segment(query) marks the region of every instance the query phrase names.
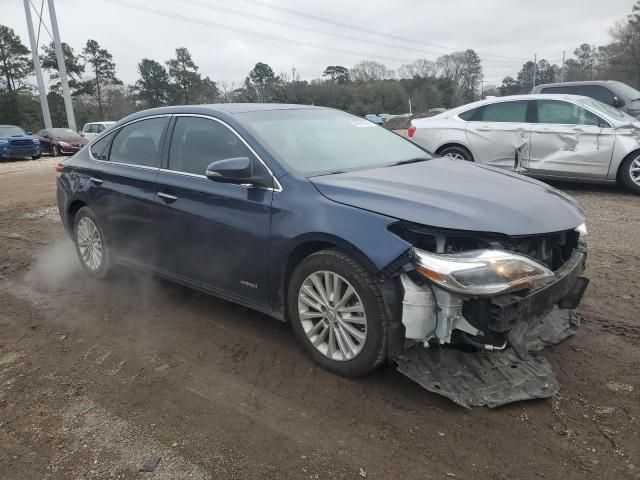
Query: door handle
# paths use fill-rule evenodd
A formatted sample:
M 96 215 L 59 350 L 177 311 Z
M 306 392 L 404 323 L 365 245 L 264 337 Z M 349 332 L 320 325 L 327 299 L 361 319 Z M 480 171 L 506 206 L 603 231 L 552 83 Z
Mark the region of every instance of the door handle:
M 158 192 L 157 195 L 167 202 L 172 202 L 177 200 L 179 198 L 178 197 L 173 195 L 162 192 Z
M 477 131 L 487 132 L 488 131 L 492 131 L 492 128 L 488 127 L 479 127 L 478 126 Z
M 97 185 L 101 185 L 103 182 L 104 181 L 100 179 L 95 177 L 90 177 L 90 181 L 95 184 Z

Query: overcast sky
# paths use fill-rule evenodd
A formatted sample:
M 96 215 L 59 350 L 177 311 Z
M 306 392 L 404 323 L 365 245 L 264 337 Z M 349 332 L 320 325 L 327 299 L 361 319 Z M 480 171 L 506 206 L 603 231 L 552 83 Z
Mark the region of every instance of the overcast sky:
M 141 11 L 105 0 L 55 0 L 62 40 L 70 44 L 78 54 L 88 38 L 95 39 L 113 55 L 119 77 L 126 83 L 133 83 L 137 77 L 137 63 L 144 57 L 164 62 L 173 55 L 176 47 L 188 47 L 201 73 L 215 80 L 241 81 L 257 61 L 268 63 L 278 73 L 295 67 L 303 79 L 319 78 L 326 65 L 351 66 L 365 58 L 382 62 L 393 69 L 418 57 L 432 59 L 456 49 L 474 48 L 481 55 L 486 80 L 497 85 L 505 75 L 514 75 L 523 63 L 535 55 L 560 63 L 563 49 L 569 54 L 581 43 L 603 44 L 609 41 L 608 30 L 615 22 L 630 13 L 635 0 L 484 0 L 480 2 L 469 0 L 426 1 L 422 0 L 371 1 L 315 0 L 111 0 L 154 9 L 164 14 Z M 0 0 L 0 23 L 13 28 L 29 46 L 22 0 Z M 377 35 L 318 20 L 310 15 L 381 33 Z M 302 27 L 306 30 L 259 20 L 255 16 Z M 209 8 L 205 5 L 243 13 L 254 18 Z M 42 29 L 40 45 L 49 40 L 48 34 Z M 298 15 L 281 9 L 294 10 L 305 15 Z M 39 8 L 42 0 L 31 0 Z M 182 18 L 166 17 L 165 12 Z M 405 41 L 391 36 L 401 37 L 414 41 Z M 283 42 L 266 37 L 280 37 Z M 313 44 L 326 49 L 304 45 Z

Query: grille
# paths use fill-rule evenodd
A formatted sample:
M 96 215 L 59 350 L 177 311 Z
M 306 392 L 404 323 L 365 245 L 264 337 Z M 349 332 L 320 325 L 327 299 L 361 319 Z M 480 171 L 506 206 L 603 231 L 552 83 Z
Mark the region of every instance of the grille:
M 21 148 L 30 147 L 34 146 L 34 144 L 32 140 L 12 140 L 11 143 L 11 147 L 16 147 Z

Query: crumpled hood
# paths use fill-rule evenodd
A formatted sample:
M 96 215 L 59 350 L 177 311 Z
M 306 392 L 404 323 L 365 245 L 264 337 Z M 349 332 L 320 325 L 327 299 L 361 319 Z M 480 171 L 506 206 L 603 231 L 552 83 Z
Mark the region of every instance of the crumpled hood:
M 508 235 L 525 235 L 555 232 L 572 229 L 585 222 L 584 212 L 576 201 L 567 195 L 538 181 L 491 167 L 445 158 L 437 158 L 429 161 L 412 164 L 313 177 L 309 179 L 323 195 L 334 201 L 371 211 L 395 218 L 433 227 L 480 232 L 502 233 Z

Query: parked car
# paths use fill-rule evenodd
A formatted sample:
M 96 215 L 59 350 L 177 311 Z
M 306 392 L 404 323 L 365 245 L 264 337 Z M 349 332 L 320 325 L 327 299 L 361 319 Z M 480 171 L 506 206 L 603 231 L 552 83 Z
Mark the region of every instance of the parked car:
M 547 94 L 567 94 L 591 97 L 603 103 L 620 109 L 632 116 L 637 118 L 640 114 L 640 91 L 624 83 L 616 81 L 581 81 L 577 82 L 569 82 L 537 85 L 531 93 L 536 94 L 540 93 Z
M 103 122 L 90 122 L 85 124 L 81 133 L 85 137 L 90 141 L 117 122 L 111 121 L 105 121 Z
M 332 109 L 308 106 L 267 104 L 226 104 L 220 105 L 169 107 L 139 112 L 125 118 L 83 150 L 58 164 L 57 197 L 60 218 L 74 241 L 82 266 L 90 275 L 103 279 L 116 264 L 134 267 L 289 321 L 308 354 L 325 369 L 347 376 L 365 375 L 388 359 L 398 362 L 400 371 L 426 386 L 463 404 L 499 404 L 518 399 L 551 396 L 558 384 L 547 363 L 527 354 L 526 330 L 544 318 L 555 333 L 565 331 L 565 323 L 585 290 L 584 212 L 573 199 L 538 181 L 478 165 L 469 165 L 447 158 L 432 158 L 426 151 L 398 135 L 358 117 Z M 460 374 L 443 383 L 429 380 L 428 371 L 437 376 L 447 368 L 457 368 L 464 357 L 476 372 L 489 367 L 475 354 L 461 355 L 459 350 L 502 350 L 510 346 L 523 355 L 504 353 L 490 376 L 477 378 L 496 387 L 473 389 L 475 398 L 456 390 Z M 429 344 L 451 347 L 455 355 L 447 365 L 430 368 L 426 357 L 435 352 L 438 366 L 444 350 L 425 350 Z M 528 387 L 514 394 L 516 384 Z
M 0 125 L 0 160 L 20 158 L 30 157 L 34 160 L 40 158 L 41 154 L 39 141 L 31 135 L 31 132 L 25 132 L 21 127 L 10 125 Z
M 42 152 L 47 153 L 53 156 L 66 155 L 75 153 L 85 146 L 89 141 L 71 129 L 65 128 L 53 128 L 40 130 L 37 134 L 41 145 Z
M 412 140 L 435 154 L 496 166 L 543 179 L 556 179 L 586 182 L 612 183 L 619 182 L 635 193 L 640 193 L 640 122 L 622 111 L 591 98 L 567 95 L 538 94 L 496 98 L 469 104 L 430 118 L 414 120 L 408 133 Z
M 364 116 L 366 117 L 365 118 L 371 122 L 375 123 L 373 124 L 381 125 L 383 124 L 385 120 L 377 115 L 373 114 L 368 114 Z

